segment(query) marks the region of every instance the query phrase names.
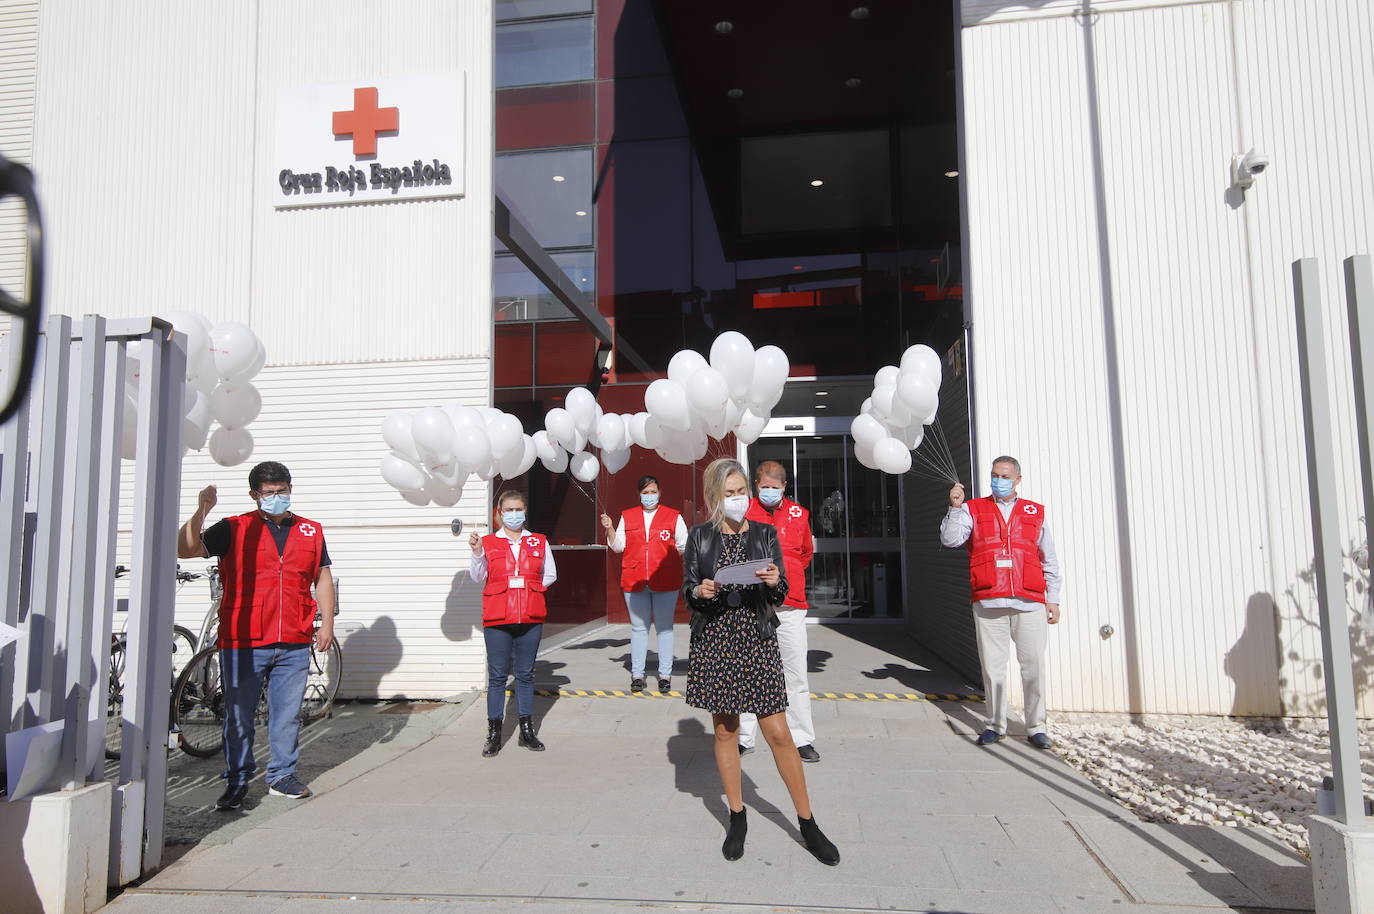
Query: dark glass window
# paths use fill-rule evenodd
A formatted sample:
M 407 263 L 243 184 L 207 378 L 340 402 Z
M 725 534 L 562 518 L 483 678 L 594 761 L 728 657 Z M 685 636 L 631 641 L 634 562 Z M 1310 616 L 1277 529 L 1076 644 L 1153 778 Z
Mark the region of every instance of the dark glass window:
M 495 18 L 498 23 L 512 20 L 538 18 L 580 13 L 590 13 L 592 9 L 592 0 L 495 0 Z
M 514 86 L 569 82 L 592 79 L 594 75 L 594 32 L 592 17 L 498 24 L 495 30 L 495 85 L 499 88 Z
M 493 278 L 494 294 L 493 312 L 495 321 L 525 321 L 569 319 L 573 315 L 514 255 L 506 254 L 495 257 Z M 591 251 L 553 253 L 552 259 L 582 292 L 590 296 L 594 294 L 595 256 Z
M 592 213 L 593 153 L 588 147 L 544 152 L 504 154 L 495 157 L 494 176 L 496 192 L 543 248 L 591 247 L 594 241 L 594 225 Z

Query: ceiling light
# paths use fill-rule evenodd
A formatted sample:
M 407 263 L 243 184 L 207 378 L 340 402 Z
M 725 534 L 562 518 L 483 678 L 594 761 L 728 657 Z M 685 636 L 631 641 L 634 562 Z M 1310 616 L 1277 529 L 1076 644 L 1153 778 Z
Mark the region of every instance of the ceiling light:
M 819 390 L 815 392 L 815 396 L 821 397 L 822 396 L 828 396 L 830 391 L 823 390 Z
M 948 178 L 955 178 L 959 176 L 959 172 L 956 170 L 952 170 L 944 173 L 944 176 Z
M 740 99 L 744 94 L 744 90 L 737 88 L 727 89 L 726 96 L 732 99 Z
M 820 179 L 815 179 L 810 182 L 810 186 L 817 187 L 823 186 L 824 181 Z
M 862 6 L 855 6 L 849 13 L 850 18 L 856 20 L 863 20 L 868 18 L 870 14 L 869 8 Z
M 857 77 L 853 77 L 846 80 L 844 84 L 847 88 L 852 89 L 860 88 L 863 84 L 863 80 Z
M 567 179 L 563 176 L 559 175 L 552 176 L 552 181 L 561 183 Z
M 734 27 L 733 22 L 726 20 L 722 20 L 715 23 L 714 30 L 723 35 L 728 34 L 733 31 Z
M 587 215 L 587 211 L 579 210 L 575 212 L 575 216 L 583 217 Z
M 815 404 L 815 409 L 826 409 L 829 407 L 825 404 Z

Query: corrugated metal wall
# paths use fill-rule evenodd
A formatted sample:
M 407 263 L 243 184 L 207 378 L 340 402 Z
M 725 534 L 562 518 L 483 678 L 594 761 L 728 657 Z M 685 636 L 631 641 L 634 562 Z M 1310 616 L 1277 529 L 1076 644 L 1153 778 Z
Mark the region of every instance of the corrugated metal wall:
M 27 164 L 32 163 L 33 145 L 33 118 L 37 62 L 39 3 L 35 2 L 8 2 L 0 6 L 0 152 L 11 160 Z M 26 230 L 23 207 L 11 197 L 0 203 L 0 287 L 16 295 L 23 294 L 26 273 L 25 258 L 27 253 Z M 7 328 L 9 318 L 4 316 L 0 318 L 0 332 Z
M 1369 177 L 1352 184 L 1350 164 L 1366 157 L 1371 70 L 1369 11 L 1352 0 L 1322 6 L 1276 1 L 1171 5 L 1074 17 L 1052 7 L 1036 17 L 963 29 L 978 451 L 1012 453 L 1024 461 L 1027 497 L 1045 501 L 1066 569 L 1065 620 L 1051 638 L 1051 704 L 1060 709 L 1244 714 L 1321 713 L 1321 688 L 1311 592 L 1301 576 L 1311 561 L 1296 393 L 1289 263 L 1301 255 L 1325 258 L 1334 309 L 1340 256 L 1367 249 Z M 1254 143 L 1271 151 L 1275 163 L 1243 202 L 1228 190 L 1230 156 Z M 1333 330 L 1333 390 L 1350 391 L 1344 340 Z M 1357 500 L 1349 408 L 1343 409 L 1343 459 Z M 1355 502 L 1346 527 L 1355 537 Z

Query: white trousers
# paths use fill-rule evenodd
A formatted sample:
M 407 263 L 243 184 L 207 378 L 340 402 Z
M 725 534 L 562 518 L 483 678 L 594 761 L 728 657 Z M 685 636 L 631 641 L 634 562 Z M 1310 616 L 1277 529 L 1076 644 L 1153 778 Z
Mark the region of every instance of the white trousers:
M 1046 711 L 1043 683 L 1043 674 L 1047 629 L 1047 615 L 1043 605 L 1028 611 L 1000 608 L 985 608 L 981 602 L 974 602 L 973 608 L 986 702 L 990 717 L 988 726 L 1000 734 L 1007 733 L 1008 696 L 1007 685 L 1011 643 L 1015 644 L 1017 660 L 1021 671 L 1024 705 L 1024 717 L 1027 735 L 1045 731 Z
M 795 745 L 799 747 L 813 744 L 815 738 L 808 677 L 808 646 L 806 620 L 808 612 L 801 609 L 779 609 L 777 613 L 780 623 L 777 634 L 783 669 L 788 702 L 786 718 Z M 758 728 L 756 715 L 740 714 L 739 743 L 747 748 L 754 748 Z

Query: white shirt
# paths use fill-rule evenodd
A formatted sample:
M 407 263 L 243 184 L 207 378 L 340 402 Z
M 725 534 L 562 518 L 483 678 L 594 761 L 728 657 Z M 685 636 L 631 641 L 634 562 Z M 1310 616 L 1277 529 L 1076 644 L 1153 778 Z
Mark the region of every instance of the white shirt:
M 557 575 L 556 566 L 551 545 L 545 539 L 544 560 L 542 570 L 542 583 L 545 590 L 556 581 Z M 485 584 L 488 577 L 488 563 L 485 553 L 472 557 L 469 571 L 471 579 L 478 584 Z M 503 526 L 496 535 L 508 538 L 512 555 L 518 569 L 519 555 L 525 535 L 525 531 L 520 531 L 514 534 Z
M 623 553 L 625 546 L 625 528 L 624 515 L 622 514 L 618 525 L 609 543 L 610 549 L 618 553 Z M 684 552 L 688 536 L 688 531 L 680 512 L 677 519 L 674 535 L 677 551 L 680 555 Z M 658 509 L 644 511 L 644 528 L 645 542 L 649 539 L 653 519 Z
M 1047 524 L 1042 524 L 1037 540 L 1046 584 L 1046 603 L 1059 604 L 1061 595 L 1062 580 L 1054 542 Z M 957 508 L 951 507 L 942 521 L 940 532 L 942 544 L 949 548 L 959 548 L 967 542 L 973 530 L 974 520 L 966 502 Z M 1003 608 L 1025 611 L 1037 610 L 1043 603 L 1012 597 L 1006 597 L 980 601 L 985 608 Z M 1007 501 L 995 500 L 1005 521 L 1009 523 L 1010 514 L 1017 500 L 1015 496 Z

